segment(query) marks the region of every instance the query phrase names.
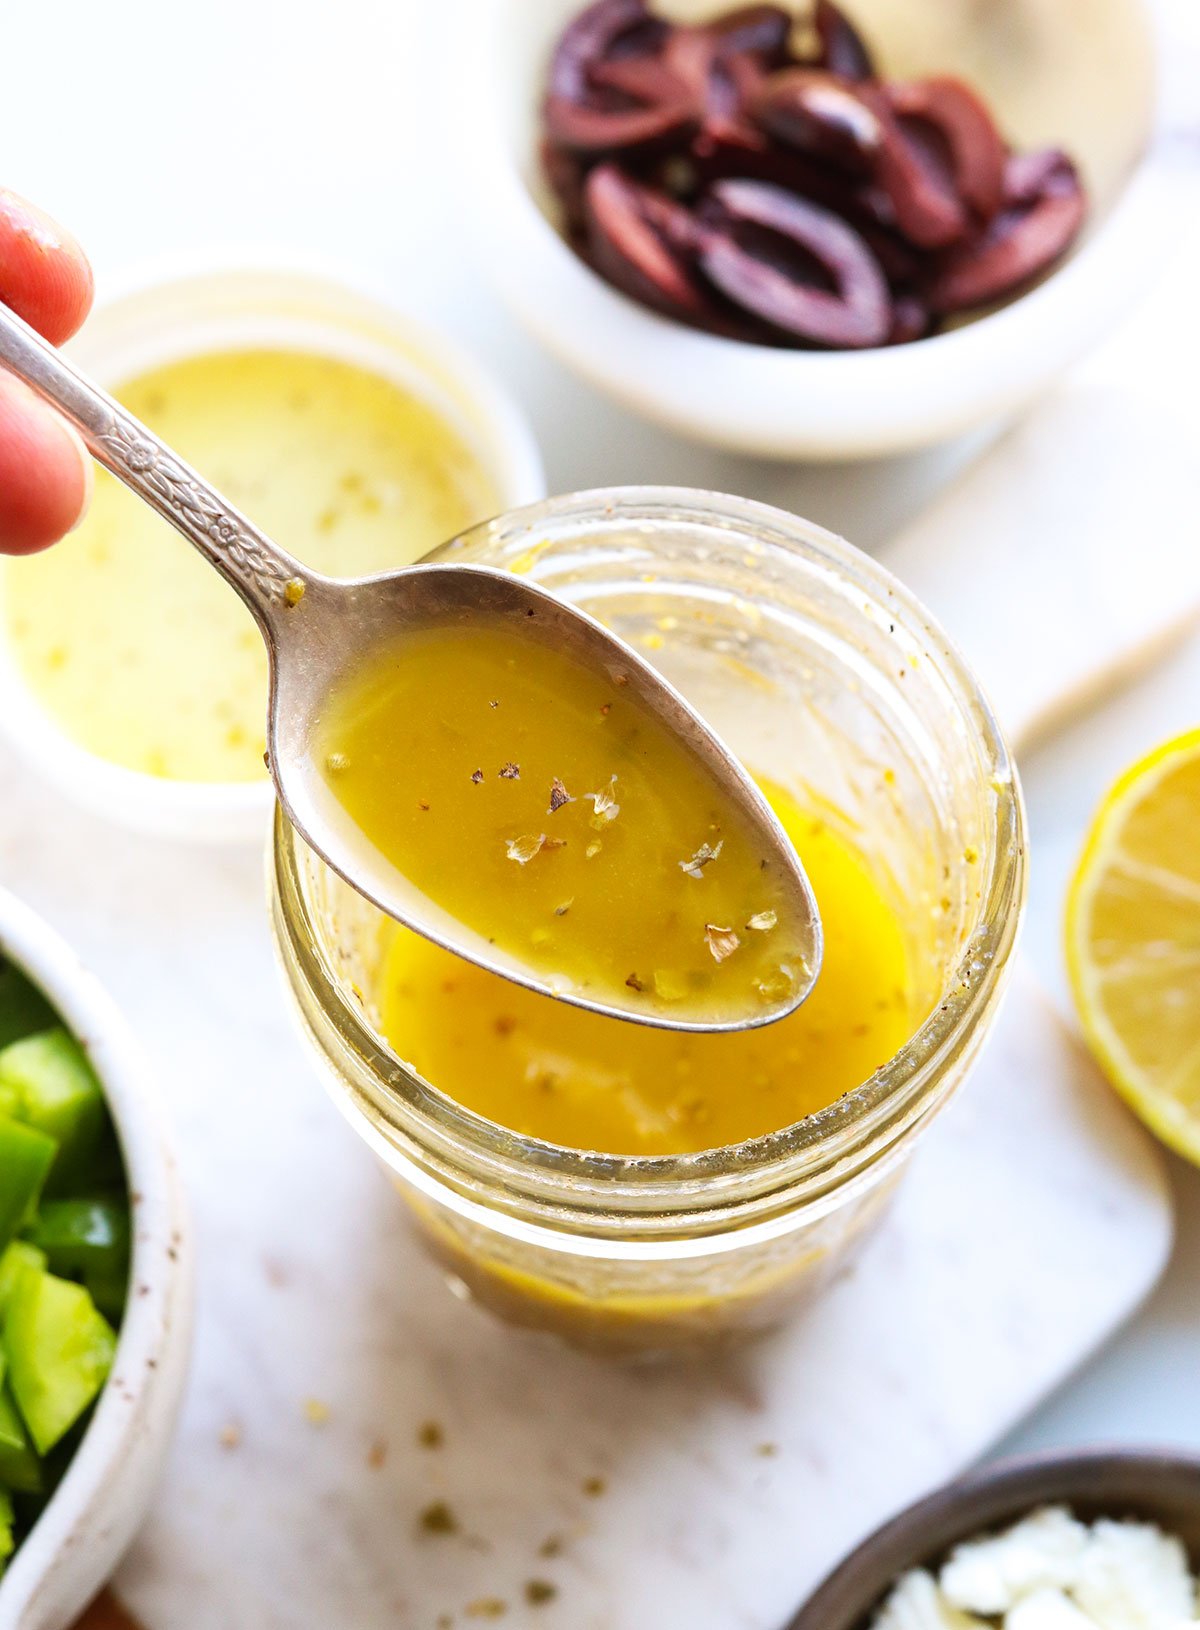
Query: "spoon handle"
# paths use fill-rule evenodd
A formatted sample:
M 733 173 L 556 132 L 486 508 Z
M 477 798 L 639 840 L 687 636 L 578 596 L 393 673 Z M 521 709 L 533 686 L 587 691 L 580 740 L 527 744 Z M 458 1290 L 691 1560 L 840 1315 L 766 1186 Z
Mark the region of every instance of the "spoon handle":
M 81 373 L 9 308 L 0 304 L 0 363 L 58 410 L 80 434 L 92 456 L 185 536 L 237 591 L 266 633 L 273 632 L 276 611 L 288 604 L 307 576 L 302 565 L 271 541 L 137 419 Z

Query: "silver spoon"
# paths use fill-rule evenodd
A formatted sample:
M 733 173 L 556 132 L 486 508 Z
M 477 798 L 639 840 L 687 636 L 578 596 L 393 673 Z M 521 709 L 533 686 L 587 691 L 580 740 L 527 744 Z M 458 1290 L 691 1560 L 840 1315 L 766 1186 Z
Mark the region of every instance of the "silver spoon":
M 626 644 L 587 614 L 515 575 L 478 565 L 417 565 L 363 580 L 335 580 L 313 572 L 269 539 L 132 415 L 79 372 L 14 313 L 0 305 L 0 363 L 27 383 L 77 429 L 94 457 L 190 541 L 248 605 L 266 642 L 270 668 L 268 765 L 282 809 L 308 845 L 353 887 L 391 916 L 452 952 L 526 987 L 594 1011 L 670 1029 L 708 1031 L 751 1028 L 781 1018 L 807 998 L 821 965 L 823 929 L 803 866 L 770 806 L 731 752 L 682 697 Z M 365 658 L 402 632 L 470 620 L 532 617 L 554 643 L 594 670 L 623 673 L 630 698 L 643 706 L 705 762 L 723 797 L 752 820 L 764 854 L 777 871 L 797 937 L 804 972 L 786 994 L 731 1019 L 653 1010 L 559 990 L 436 906 L 366 842 L 326 786 L 313 743 L 321 710 L 337 683 Z

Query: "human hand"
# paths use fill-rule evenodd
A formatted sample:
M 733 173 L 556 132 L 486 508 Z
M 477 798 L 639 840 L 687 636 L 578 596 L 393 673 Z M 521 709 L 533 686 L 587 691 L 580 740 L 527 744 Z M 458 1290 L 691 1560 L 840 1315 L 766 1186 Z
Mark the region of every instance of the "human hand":
M 84 514 L 92 482 L 92 462 L 79 437 L 53 410 L 13 376 L 0 369 L 0 553 L 28 554 L 48 546 L 74 527 Z M 79 246 L 53 221 L 18 196 L 0 188 L 0 302 L 13 309 L 54 345 L 62 344 L 79 328 L 91 305 L 93 286 L 91 269 Z

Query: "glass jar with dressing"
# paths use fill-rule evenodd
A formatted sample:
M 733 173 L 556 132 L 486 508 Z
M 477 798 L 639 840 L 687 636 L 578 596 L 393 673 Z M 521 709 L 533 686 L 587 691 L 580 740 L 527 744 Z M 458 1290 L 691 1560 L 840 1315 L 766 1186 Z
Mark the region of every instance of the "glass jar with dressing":
M 609 1351 L 667 1350 L 769 1326 L 818 1288 L 882 1209 L 916 1139 L 961 1082 L 993 1020 L 1015 939 L 1024 889 L 1023 815 L 1013 767 L 984 697 L 930 618 L 883 569 L 835 537 L 779 511 L 731 498 L 655 488 L 574 495 L 502 517 L 445 546 L 440 558 L 504 565 L 579 603 L 644 652 L 709 718 L 760 781 L 791 834 L 809 872 L 826 927 L 826 961 L 812 997 L 790 1018 L 745 1034 L 710 1036 L 655 1030 L 579 1012 L 462 963 L 384 918 L 327 869 L 279 816 L 273 851 L 273 925 L 286 982 L 334 1097 L 395 1174 L 427 1246 L 471 1295 L 506 1318 Z M 771 929 L 762 921 L 720 927 L 737 938 Z

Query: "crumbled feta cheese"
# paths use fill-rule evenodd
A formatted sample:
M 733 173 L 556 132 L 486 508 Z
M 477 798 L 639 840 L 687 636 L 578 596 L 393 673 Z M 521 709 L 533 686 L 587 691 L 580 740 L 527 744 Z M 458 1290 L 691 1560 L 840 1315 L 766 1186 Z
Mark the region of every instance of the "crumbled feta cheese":
M 1042 1587 L 1023 1597 L 1005 1615 L 1005 1630 L 1094 1630 L 1092 1619 L 1085 1613 L 1061 1590 L 1049 1587 Z
M 1151 1524 L 1103 1519 L 1088 1527 L 1061 1507 L 1042 1508 L 1003 1532 L 959 1544 L 937 1575 L 917 1568 L 899 1579 L 873 1621 L 872 1630 L 1189 1630 L 1200 1630 L 1197 1590 L 1182 1543 Z
M 1191 1580 L 1186 1553 L 1180 1541 L 1150 1524 L 1104 1520 L 1095 1523 L 1072 1590 L 1075 1598 L 1101 1630 L 1157 1630 L 1167 1622 L 1193 1620 L 1195 1587 Z
M 905 1575 L 899 1580 L 875 1619 L 874 1630 L 977 1630 L 987 1630 L 980 1621 L 961 1611 L 947 1601 L 930 1572 L 919 1568 Z
M 958 1545 L 940 1573 L 939 1586 L 954 1605 L 975 1613 L 993 1615 L 1005 1613 L 1027 1594 L 1044 1587 L 1069 1586 L 1088 1543 L 1088 1529 L 1061 1507 L 1039 1510 L 1004 1533 Z

